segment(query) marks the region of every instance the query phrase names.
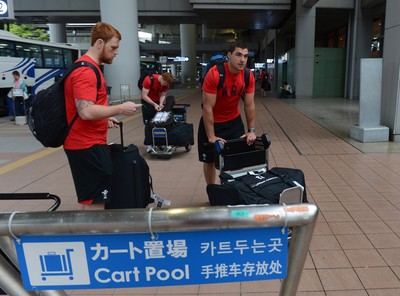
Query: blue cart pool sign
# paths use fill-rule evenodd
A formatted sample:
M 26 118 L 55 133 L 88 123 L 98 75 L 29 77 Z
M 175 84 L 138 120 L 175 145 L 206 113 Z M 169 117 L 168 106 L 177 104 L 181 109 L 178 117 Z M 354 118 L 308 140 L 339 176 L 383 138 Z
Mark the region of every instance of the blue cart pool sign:
M 23 236 L 19 242 L 15 242 L 24 286 L 26 290 L 91 289 L 169 286 L 277 279 L 286 278 L 288 244 L 287 239 L 287 229 L 283 233 L 281 228 L 254 229 L 211 231 L 173 232 L 159 233 L 156 239 L 152 240 L 149 233 L 130 234 L 55 236 Z

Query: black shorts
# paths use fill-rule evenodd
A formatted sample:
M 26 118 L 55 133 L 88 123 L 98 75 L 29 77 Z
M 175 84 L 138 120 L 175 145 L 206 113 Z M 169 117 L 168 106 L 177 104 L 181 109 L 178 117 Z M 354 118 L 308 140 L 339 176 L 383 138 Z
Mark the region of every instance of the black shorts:
M 65 150 L 69 163 L 78 199 L 78 202 L 86 202 L 92 200 L 92 203 L 104 203 L 110 200 L 113 166 L 108 145 L 95 145 L 90 148 L 78 150 Z
M 244 133 L 244 126 L 240 115 L 238 117 L 230 121 L 221 123 L 214 123 L 214 131 L 216 136 L 222 138 L 226 140 L 236 139 L 241 137 Z M 198 130 L 198 137 L 197 141 L 198 145 L 198 156 L 200 162 L 211 163 L 215 161 L 214 145 L 209 143 L 207 135 L 205 129 L 204 125 L 203 118 L 201 117 Z

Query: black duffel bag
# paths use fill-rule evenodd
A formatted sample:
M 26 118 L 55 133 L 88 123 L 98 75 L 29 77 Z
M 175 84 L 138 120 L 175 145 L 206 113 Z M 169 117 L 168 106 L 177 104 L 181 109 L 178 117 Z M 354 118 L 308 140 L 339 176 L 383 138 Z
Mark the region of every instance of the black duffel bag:
M 275 167 L 263 174 L 247 173 L 246 175 L 235 178 L 223 171 L 220 176 L 222 184 L 211 184 L 207 185 L 207 190 L 209 201 L 212 206 L 221 205 L 239 205 L 262 204 L 278 204 L 279 202 L 280 194 L 286 189 L 301 185 L 304 189 L 302 202 L 308 202 L 306 193 L 304 173 L 298 169 L 291 168 Z

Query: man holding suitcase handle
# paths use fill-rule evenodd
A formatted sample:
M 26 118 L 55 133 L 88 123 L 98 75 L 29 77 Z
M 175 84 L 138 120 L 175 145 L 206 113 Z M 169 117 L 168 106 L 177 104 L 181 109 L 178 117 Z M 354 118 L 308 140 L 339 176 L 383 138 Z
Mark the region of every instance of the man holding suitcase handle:
M 221 89 L 218 88 L 220 74 L 216 66 L 212 67 L 206 74 L 202 88 L 203 92 L 202 117 L 200 120 L 198 132 L 198 151 L 199 161 L 203 162 L 203 170 L 205 179 L 207 184 L 214 184 L 216 176 L 214 154 L 214 145 L 209 145 L 219 141 L 225 142 L 227 140 L 245 137 L 248 144 L 252 144 L 256 140 L 255 121 L 255 106 L 254 102 L 255 80 L 252 72 L 250 71 L 250 78 L 248 86 L 246 88 L 244 73 L 249 53 L 246 45 L 242 43 L 236 43 L 231 46 L 228 55 L 228 62 L 224 63 L 225 71 L 224 83 Z M 240 116 L 239 103 L 241 97 L 244 102 L 244 108 L 248 132 L 244 133 L 244 125 Z
M 64 85 L 65 89 L 66 107 L 68 123 L 78 113 L 78 117 L 72 126 L 64 143 L 64 150 L 68 158 L 79 203 L 82 205 L 82 209 L 104 209 L 104 203 L 109 201 L 111 188 L 113 168 L 109 148 L 107 144 L 108 127 L 116 127 L 117 119 L 112 116 L 123 115 L 129 116 L 134 114 L 141 105 L 131 102 L 127 102 L 117 105 L 109 106 L 106 83 L 103 75 L 101 73 L 101 87 L 97 89 L 97 78 L 93 69 L 89 67 L 79 67 L 66 78 Z M 93 28 L 91 34 L 91 45 L 87 53 L 77 60 L 91 63 L 100 71 L 100 63 L 111 64 L 118 51 L 121 34 L 112 26 L 103 22 L 99 22 Z

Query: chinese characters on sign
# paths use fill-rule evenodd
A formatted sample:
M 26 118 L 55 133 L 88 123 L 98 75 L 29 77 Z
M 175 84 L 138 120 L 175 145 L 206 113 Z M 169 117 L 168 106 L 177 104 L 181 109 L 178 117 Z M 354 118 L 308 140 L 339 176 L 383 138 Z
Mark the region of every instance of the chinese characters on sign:
M 281 228 L 264 228 L 258 229 L 159 233 L 157 240 L 152 240 L 148 234 L 88 235 L 76 236 L 22 237 L 21 243 L 16 245 L 24 286 L 27 290 L 42 289 L 90 289 L 167 286 L 277 279 L 286 277 L 287 257 L 287 229 L 283 233 Z

